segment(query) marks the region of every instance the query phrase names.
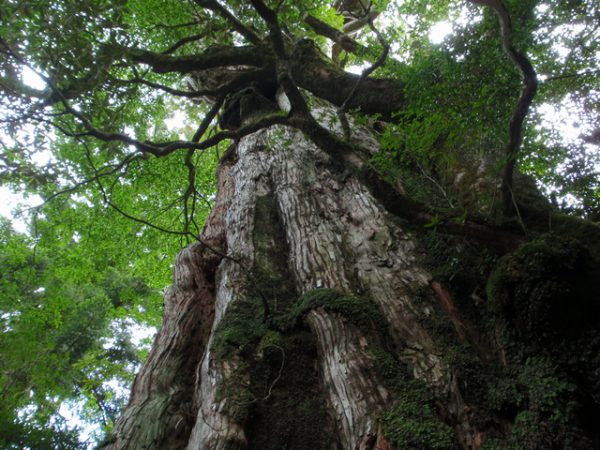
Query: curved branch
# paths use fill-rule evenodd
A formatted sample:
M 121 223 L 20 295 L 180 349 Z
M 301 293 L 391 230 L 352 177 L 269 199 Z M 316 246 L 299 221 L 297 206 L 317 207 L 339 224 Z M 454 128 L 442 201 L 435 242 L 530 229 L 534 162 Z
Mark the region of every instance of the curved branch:
M 339 45 L 344 51 L 352 53 L 364 53 L 364 48 L 355 40 L 347 34 L 335 28 L 315 17 L 307 13 L 304 17 L 304 22 L 312 28 L 319 35 L 326 37 Z
M 181 47 L 189 43 L 197 41 L 205 37 L 209 33 L 205 30 L 204 32 L 189 36 L 181 39 L 166 50 L 160 53 L 164 55 L 167 55 L 172 53 Z
M 503 187 L 502 187 L 504 210 L 507 215 L 513 215 L 515 202 L 512 192 L 512 182 L 519 149 L 522 142 L 522 131 L 525 118 L 536 93 L 538 83 L 536 73 L 528 58 L 513 47 L 512 39 L 512 25 L 509 13 L 504 4 L 501 0 L 468 0 L 472 3 L 490 7 L 496 14 L 500 23 L 502 48 L 522 74 L 524 85 L 509 124 L 509 141 L 506 148 L 506 163 L 503 175 Z
M 257 45 L 261 43 L 262 40 L 255 31 L 245 25 L 241 22 L 230 12 L 216 0 L 194 0 L 200 6 L 210 10 L 218 14 L 231 24 L 234 29 L 247 40 L 252 43 Z
M 191 142 L 199 142 L 202 137 L 210 125 L 212 121 L 218 113 L 225 100 L 225 95 L 221 95 L 214 103 L 209 111 L 204 118 L 199 127 L 192 138 Z
M 370 7 L 364 11 L 365 13 L 367 22 L 370 28 L 375 34 L 378 40 L 383 47 L 383 51 L 377 60 L 369 67 L 363 70 L 349 94 L 337 111 L 338 116 L 342 125 L 346 139 L 349 140 L 351 136 L 350 126 L 345 115 L 349 105 L 355 95 L 357 90 L 367 77 L 377 69 L 383 65 L 388 55 L 390 49 L 390 45 L 385 40 L 377 28 L 375 27 L 373 22 L 369 15 Z

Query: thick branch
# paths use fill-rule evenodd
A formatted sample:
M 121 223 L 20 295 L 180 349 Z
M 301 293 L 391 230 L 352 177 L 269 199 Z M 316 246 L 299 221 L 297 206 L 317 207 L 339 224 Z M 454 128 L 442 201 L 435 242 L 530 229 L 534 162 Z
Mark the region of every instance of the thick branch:
M 270 32 L 269 34 L 276 56 L 276 62 L 277 80 L 284 90 L 290 102 L 292 108 L 291 114 L 298 114 L 305 118 L 313 118 L 310 115 L 310 110 L 302 94 L 299 90 L 292 78 L 289 56 L 285 48 L 284 39 L 281 29 L 279 25 L 276 12 L 270 9 L 264 4 L 262 0 L 250 0 L 253 6 L 269 27 Z
M 351 37 L 317 18 L 307 13 L 304 18 L 304 22 L 308 25 L 318 34 L 327 38 L 340 45 L 341 48 L 347 52 L 356 53 L 363 53 L 364 50 L 360 44 Z
M 234 29 L 247 40 L 255 45 L 259 45 L 262 41 L 262 40 L 255 31 L 245 25 L 241 22 L 230 12 L 216 0 L 195 0 L 198 5 L 213 11 L 218 14 L 231 24 Z
M 198 70 L 203 70 L 218 67 L 248 65 L 251 66 L 262 66 L 264 63 L 264 59 L 259 48 L 255 46 L 247 46 L 235 47 L 218 46 L 209 48 L 199 55 L 171 56 L 140 49 L 123 49 L 124 53 L 134 62 L 149 65 L 155 73 L 166 73 L 170 72 L 187 73 Z
M 357 84 L 359 76 L 354 74 L 348 73 L 328 59 L 326 59 L 319 49 L 310 41 L 301 41 L 296 46 L 290 60 L 292 76 L 296 84 L 300 87 L 307 90 L 316 96 L 324 99 L 339 107 L 343 104 Z M 402 110 L 405 102 L 404 85 L 400 80 L 386 79 L 366 78 L 360 83 L 347 106 L 348 110 L 353 109 L 358 109 L 365 114 L 380 114 L 383 120 L 392 121 L 394 113 Z

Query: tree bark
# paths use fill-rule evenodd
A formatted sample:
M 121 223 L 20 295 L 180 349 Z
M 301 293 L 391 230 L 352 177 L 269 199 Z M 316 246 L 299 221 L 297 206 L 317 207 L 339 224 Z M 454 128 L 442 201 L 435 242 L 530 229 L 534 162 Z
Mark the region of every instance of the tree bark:
M 352 124 L 352 146 L 345 146 L 341 164 L 339 151 L 321 149 L 295 128 L 276 125 L 243 137 L 226 152 L 218 167 L 218 198 L 198 242 L 182 251 L 176 261 L 172 286 L 165 297 L 164 322 L 149 357 L 135 381 L 128 406 L 101 449 L 312 449 L 385 450 L 396 448 L 480 448 L 488 430 L 506 432 L 509 423 L 499 405 L 496 414 L 485 408 L 486 395 L 478 392 L 499 371 L 508 369 L 505 331 L 499 318 L 486 337 L 460 310 L 451 293 L 426 270 L 423 237 L 426 230 L 400 218 L 396 206 L 392 213 L 376 198 L 389 198 L 376 190 L 384 184 L 368 185 L 369 177 L 360 177 L 361 170 L 379 146 L 370 129 Z M 315 105 L 313 115 L 339 137 L 344 134 L 332 107 Z M 457 372 L 446 353 L 461 347 L 447 344 L 452 338 L 471 353 Z M 494 301 L 504 298 L 501 283 L 489 290 Z M 525 375 L 514 384 L 529 389 Z M 534 402 L 526 412 L 537 415 Z M 503 283 L 514 283 L 509 272 Z
M 165 297 L 164 321 L 148 360 L 135 381 L 129 404 L 103 448 L 115 449 L 156 448 L 218 449 L 225 448 L 258 448 L 256 442 L 285 443 L 291 448 L 389 449 L 391 444 L 382 432 L 382 418 L 397 396 L 381 369 L 381 351 L 409 369 L 410 375 L 425 382 L 446 403 L 442 406 L 464 445 L 470 445 L 476 435 L 465 413 L 465 405 L 451 370 L 444 362 L 431 336 L 420 323 L 436 302 L 430 286 L 431 276 L 420 264 L 414 234 L 395 217 L 389 214 L 354 176 L 336 171 L 330 156 L 293 129 L 276 125 L 242 138 L 228 153 L 218 168 L 219 195 L 200 239 L 211 247 L 195 244 L 183 250 L 176 260 L 173 285 Z M 301 369 L 316 394 L 308 412 L 287 414 L 290 425 L 278 436 L 269 435 L 271 426 L 254 418 L 277 397 L 286 402 L 285 394 L 294 391 L 284 367 L 292 361 L 290 338 L 301 334 L 308 337 L 304 358 L 312 362 Z M 368 328 L 352 317 L 352 309 L 334 308 L 326 302 L 315 303 L 298 313 L 299 297 L 330 290 L 352 297 L 354 302 L 373 305 L 382 322 Z M 249 304 L 254 316 L 247 325 L 248 343 L 233 339 L 234 346 L 223 345 L 222 335 L 234 332 L 224 324 L 228 316 L 243 313 L 236 305 Z M 354 127 L 354 139 L 365 154 L 355 156 L 358 162 L 377 150 L 377 142 L 366 128 Z M 254 387 L 260 377 L 252 367 L 272 358 L 281 379 L 269 375 L 261 395 Z M 304 432 L 320 434 L 312 445 L 309 436 L 296 436 L 293 430 L 314 415 L 322 419 Z M 324 124 L 333 120 L 333 110 L 324 108 L 318 114 Z M 261 335 L 277 334 L 276 343 L 264 345 Z M 271 317 L 263 318 L 265 300 Z

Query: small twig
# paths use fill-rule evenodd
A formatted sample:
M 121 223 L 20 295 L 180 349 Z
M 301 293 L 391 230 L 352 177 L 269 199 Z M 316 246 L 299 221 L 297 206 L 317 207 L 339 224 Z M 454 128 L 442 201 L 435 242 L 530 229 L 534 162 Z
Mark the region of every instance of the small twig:
M 266 396 L 261 399 L 261 401 L 265 401 L 266 400 L 271 396 L 273 388 L 280 379 L 285 365 L 285 352 L 283 348 L 279 346 L 274 344 L 271 344 L 264 348 L 267 348 L 272 347 L 276 348 L 280 350 L 282 355 L 282 360 L 277 377 L 274 380 L 271 384 L 269 388 Z
M 369 6 L 365 11 L 366 20 L 370 28 L 375 34 L 383 49 L 382 53 L 376 61 L 372 65 L 365 69 L 364 69 L 352 88 L 349 94 L 340 107 L 336 111 L 344 130 L 345 139 L 349 141 L 351 137 L 351 131 L 347 119 L 345 115 L 351 102 L 355 95 L 358 88 L 365 79 L 378 68 L 383 65 L 389 53 L 390 45 L 385 40 L 379 31 L 374 25 L 373 20 L 369 17 L 371 6 Z
M 69 187 L 52 194 L 44 200 L 44 202 L 39 205 L 33 206 L 27 209 L 28 210 L 39 209 L 59 196 L 71 193 L 76 191 L 80 188 L 94 182 L 99 178 L 112 175 L 118 172 L 123 168 L 127 166 L 135 159 L 141 156 L 139 153 L 134 153 L 129 155 L 122 161 L 118 164 L 114 166 L 105 166 L 97 171 L 94 168 L 95 174 L 94 176 L 81 181 Z M 111 169 L 105 172 L 101 172 L 105 169 L 107 169 L 111 167 Z
M 444 189 L 438 181 L 427 173 L 426 171 L 419 163 L 415 157 L 414 161 L 424 177 L 433 183 L 438 189 L 442 194 L 452 209 L 454 208 L 454 205 Z
M 542 81 L 542 83 L 545 83 L 558 80 L 572 78 L 592 76 L 600 74 L 600 70 L 587 70 L 589 71 L 571 73 L 569 74 L 563 74 L 550 77 L 547 78 Z
M 201 24 L 197 21 L 190 21 L 192 22 L 188 22 L 179 24 L 169 25 L 161 23 L 158 23 L 150 27 L 150 31 L 152 31 L 160 28 L 161 29 L 167 29 L 171 30 L 174 29 L 200 25 Z

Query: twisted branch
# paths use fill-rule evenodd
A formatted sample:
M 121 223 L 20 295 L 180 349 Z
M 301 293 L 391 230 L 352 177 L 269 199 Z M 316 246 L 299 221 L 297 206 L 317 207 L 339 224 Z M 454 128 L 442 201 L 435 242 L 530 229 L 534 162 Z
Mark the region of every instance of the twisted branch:
M 537 91 L 538 82 L 536 73 L 528 58 L 514 47 L 512 41 L 512 25 L 510 16 L 502 0 L 468 0 L 472 3 L 490 7 L 498 18 L 501 29 L 501 38 L 502 48 L 522 74 L 523 80 L 523 87 L 509 123 L 509 140 L 505 151 L 507 160 L 504 168 L 502 189 L 504 212 L 508 215 L 515 214 L 516 203 L 512 192 L 513 176 L 523 135 L 523 124 L 528 111 Z

